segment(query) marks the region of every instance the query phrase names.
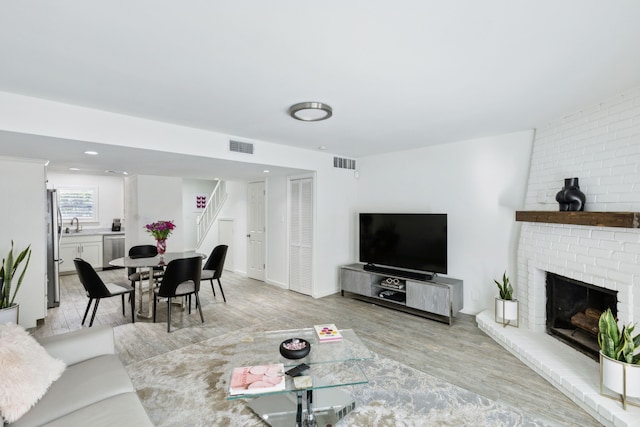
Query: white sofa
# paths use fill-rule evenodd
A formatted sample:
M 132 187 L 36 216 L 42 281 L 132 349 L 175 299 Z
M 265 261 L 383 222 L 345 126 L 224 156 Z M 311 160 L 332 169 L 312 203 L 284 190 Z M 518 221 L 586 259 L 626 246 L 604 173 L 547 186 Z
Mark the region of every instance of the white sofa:
M 53 382 L 41 400 L 24 415 L 8 426 L 12 427 L 31 426 L 90 426 L 94 427 L 103 426 L 153 426 L 138 397 L 125 369 L 115 352 L 113 329 L 109 327 L 91 327 L 38 340 L 51 356 L 64 361 L 67 366 L 61 377 Z

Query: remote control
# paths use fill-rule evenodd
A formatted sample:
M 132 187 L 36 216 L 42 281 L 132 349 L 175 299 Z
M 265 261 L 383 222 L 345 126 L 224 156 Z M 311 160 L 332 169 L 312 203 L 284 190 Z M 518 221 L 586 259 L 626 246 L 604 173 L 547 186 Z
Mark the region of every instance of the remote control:
M 295 377 L 299 375 L 304 371 L 308 369 L 309 369 L 309 365 L 305 364 L 307 363 L 303 363 L 301 364 L 296 366 L 292 368 L 285 372 L 285 374 L 291 376 L 291 377 Z

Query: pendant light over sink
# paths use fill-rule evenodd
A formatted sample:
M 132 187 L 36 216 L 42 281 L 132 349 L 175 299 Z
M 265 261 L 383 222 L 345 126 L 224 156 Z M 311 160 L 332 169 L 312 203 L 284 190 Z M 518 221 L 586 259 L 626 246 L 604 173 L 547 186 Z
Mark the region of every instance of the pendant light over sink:
M 320 121 L 328 119 L 332 116 L 332 109 L 329 105 L 319 102 L 303 102 L 292 105 L 289 109 L 289 113 L 292 118 L 303 121 Z

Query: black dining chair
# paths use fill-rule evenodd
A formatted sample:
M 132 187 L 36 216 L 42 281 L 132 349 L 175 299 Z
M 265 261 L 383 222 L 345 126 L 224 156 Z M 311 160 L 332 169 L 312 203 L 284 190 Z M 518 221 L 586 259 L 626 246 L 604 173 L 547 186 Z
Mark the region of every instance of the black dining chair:
M 157 247 L 153 245 L 139 245 L 131 247 L 128 253 L 129 257 L 134 258 L 140 258 L 153 257 L 158 256 Z M 135 287 L 135 283 L 139 281 L 148 279 L 148 272 L 142 271 L 138 272 L 136 268 L 128 268 L 127 275 L 128 273 L 128 278 L 131 282 L 131 286 Z M 164 269 L 161 267 L 153 267 L 153 276 L 156 281 L 160 281 L 164 273 Z
M 171 306 L 172 298 L 188 296 L 188 312 L 191 313 L 191 295 L 195 295 L 196 305 L 199 311 L 202 323 L 204 323 L 203 315 L 198 293 L 200 289 L 202 262 L 202 258 L 198 256 L 196 257 L 175 259 L 168 263 L 165 270 L 163 279 L 159 287 L 154 289 L 153 300 L 153 322 L 156 323 L 156 312 L 157 300 L 160 298 L 167 298 L 167 332 L 170 332 L 171 320 Z
M 224 301 L 226 304 L 226 298 L 221 284 L 220 277 L 221 277 L 226 256 L 228 249 L 228 245 L 217 245 L 212 251 L 203 268 L 201 280 L 208 280 L 210 281 L 214 297 L 216 296 L 213 280 L 217 280 Z
M 75 258 L 74 263 L 79 279 L 83 286 L 89 299 L 82 321 L 82 325 L 84 325 L 92 302 L 95 301 L 91 319 L 88 327 L 92 327 L 98 307 L 101 299 L 120 295 L 122 299 L 122 307 L 123 317 L 125 314 L 125 302 L 124 297 L 127 293 L 131 296 L 130 300 L 131 304 L 132 323 L 135 323 L 135 288 L 125 283 L 104 282 L 89 263 L 80 258 Z

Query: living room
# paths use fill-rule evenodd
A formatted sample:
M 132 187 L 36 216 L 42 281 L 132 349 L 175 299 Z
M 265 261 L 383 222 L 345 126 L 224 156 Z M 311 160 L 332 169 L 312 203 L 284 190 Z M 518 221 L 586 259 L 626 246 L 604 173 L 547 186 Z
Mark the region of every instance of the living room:
M 16 69 L 25 69 L 24 58 L 16 58 L 15 68 L 3 75 L 0 96 L 0 155 L 16 157 L 13 147 L 22 135 L 46 136 L 51 145 L 58 139 L 84 142 L 91 145 L 156 150 L 174 154 L 313 171 L 315 182 L 313 297 L 321 299 L 339 292 L 338 266 L 357 261 L 357 213 L 365 211 L 448 213 L 449 220 L 449 275 L 464 280 L 464 313 L 474 315 L 492 307 L 496 291 L 493 281 L 505 271 L 513 278 L 523 314 L 521 328 L 530 328 L 539 315 L 532 311 L 541 304 L 537 293 L 535 303 L 529 303 L 529 273 L 517 257 L 525 226 L 514 220 L 516 210 L 557 210 L 556 194 L 566 178 L 576 176 L 587 198 L 587 210 L 638 211 L 638 97 L 637 61 L 633 60 L 634 30 L 622 24 L 639 12 L 632 6 L 604 8 L 589 4 L 583 24 L 572 23 L 576 36 L 560 37 L 567 59 L 558 51 L 543 63 L 539 49 L 525 68 L 539 68 L 537 73 L 511 81 L 523 71 L 506 60 L 491 68 L 510 68 L 501 77 L 508 86 L 484 85 L 473 93 L 475 99 L 440 96 L 436 104 L 422 110 L 418 107 L 432 90 L 414 88 L 417 93 L 395 82 L 396 94 L 385 99 L 386 109 L 404 109 L 411 120 L 400 124 L 380 112 L 364 121 L 354 113 L 359 107 L 336 103 L 333 117 L 320 123 L 296 123 L 284 110 L 299 99 L 288 93 L 267 121 L 278 125 L 289 120 L 294 139 L 310 142 L 305 147 L 289 145 L 265 131 L 253 131 L 252 126 L 263 120 L 231 119 L 210 129 L 181 124 L 143 113 L 134 100 L 122 112 L 106 103 L 73 102 L 73 96 L 56 96 L 41 87 L 24 88 L 16 81 Z M 638 259 L 638 234 L 632 229 L 621 235 L 610 237 L 624 247 L 624 261 L 599 258 L 594 265 L 617 263 L 613 273 L 605 269 L 579 274 L 611 288 L 622 282 L 632 297 L 639 273 L 631 267 Z M 32 225 L 41 219 L 35 213 L 14 209 L 1 215 L 7 230 L 25 230 L 20 236 L 6 235 L 1 247 L 7 251 L 11 238 L 22 245 L 32 243 L 33 258 L 26 282 L 42 283 L 44 252 L 41 233 Z M 26 166 L 24 161 L 3 160 L 1 195 L 17 199 L 16 207 L 39 204 L 42 195 L 16 194 L 16 181 L 40 189 L 45 178 L 43 163 Z M 385 122 L 388 131 L 361 135 L 358 143 L 376 145 L 377 152 L 340 151 L 353 134 L 335 137 L 327 131 L 346 120 L 364 130 L 373 122 Z M 287 284 L 288 258 L 282 255 L 282 240 L 268 242 L 267 283 Z M 440 111 L 456 110 L 456 120 L 444 121 L 448 138 L 425 125 L 421 145 L 404 146 L 404 129 L 421 122 L 439 121 Z M 522 86 L 534 86 L 549 108 L 518 122 L 509 114 L 522 106 L 537 100 L 536 95 L 521 96 Z M 46 316 L 41 299 L 33 298 L 26 283 L 21 303 L 33 322 Z M 502 10 L 497 2 L 481 12 L 485 25 L 469 25 L 478 30 L 509 11 L 522 20 L 523 11 Z M 253 143 L 256 151 L 252 157 L 227 151 L 230 137 Z M 357 159 L 357 172 L 332 167 L 335 155 Z M 621 312 L 624 322 L 640 319 L 640 308 L 630 299 Z M 267 179 L 267 194 L 286 194 L 284 178 Z M 588 35 L 587 22 L 601 22 L 614 35 Z M 558 30 L 572 12 L 559 5 L 551 24 Z M 335 90 L 320 91 L 316 87 L 303 95 L 324 98 L 331 105 Z M 553 30 L 528 35 L 548 38 L 541 48 L 551 49 Z M 457 82 L 481 80 L 487 76 L 477 68 L 473 77 L 465 76 Z M 526 10 L 541 21 L 549 9 Z M 424 81 L 440 81 L 420 67 Z M 380 90 L 374 79 L 362 93 Z M 517 93 L 519 99 L 502 102 L 507 93 Z M 328 11 L 311 10 L 321 16 L 331 22 Z M 235 116 L 240 116 L 240 107 L 232 103 Z M 502 117 L 503 126 L 495 126 L 495 117 Z M 260 89 L 249 85 L 249 92 L 260 93 Z M 4 44 L 3 51 L 12 52 L 12 46 Z M 400 68 L 408 75 L 406 60 Z M 462 15 L 450 10 L 449 18 Z M 277 223 L 282 215 L 269 216 Z M 238 128 L 229 125 L 240 120 Z M 549 134 L 556 135 L 551 145 Z M 349 15 L 358 23 L 357 14 Z M 602 61 L 592 61 L 599 54 Z

